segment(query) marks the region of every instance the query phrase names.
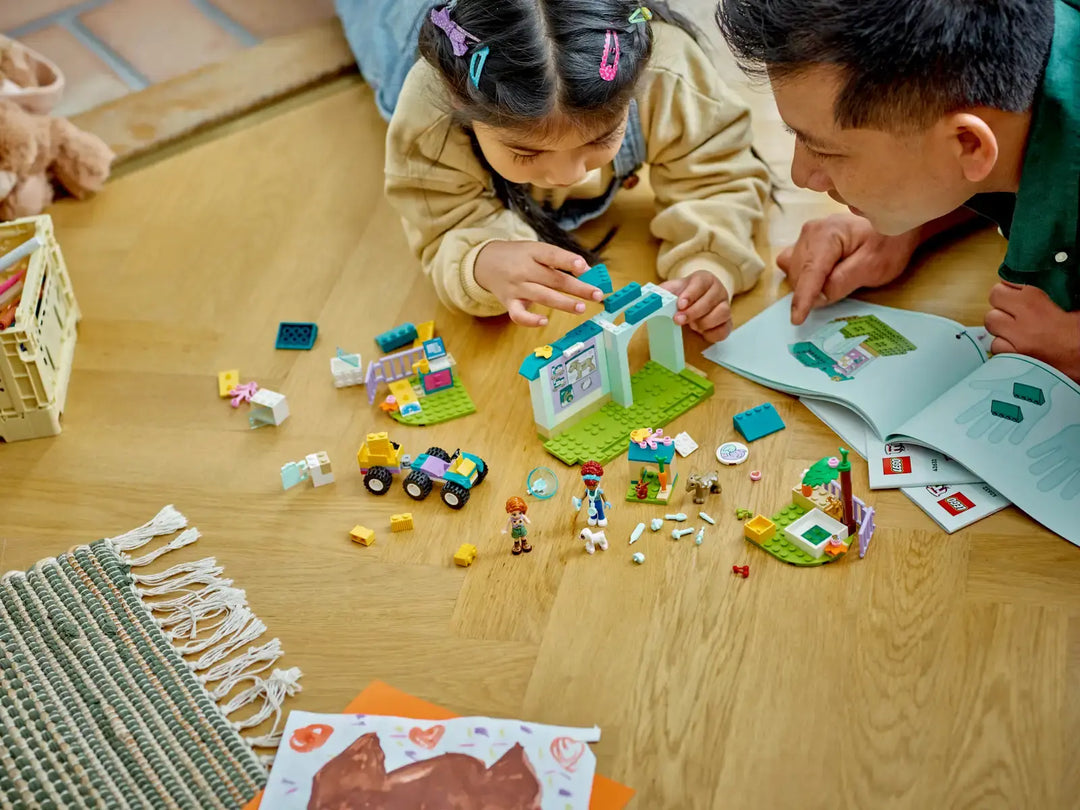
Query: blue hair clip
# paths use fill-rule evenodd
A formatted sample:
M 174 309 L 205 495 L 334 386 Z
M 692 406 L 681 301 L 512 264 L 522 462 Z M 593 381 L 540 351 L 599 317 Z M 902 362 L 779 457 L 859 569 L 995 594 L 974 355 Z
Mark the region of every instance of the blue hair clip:
M 489 52 L 489 46 L 484 46 L 475 50 L 470 60 L 469 75 L 474 87 L 478 88 L 481 74 Z

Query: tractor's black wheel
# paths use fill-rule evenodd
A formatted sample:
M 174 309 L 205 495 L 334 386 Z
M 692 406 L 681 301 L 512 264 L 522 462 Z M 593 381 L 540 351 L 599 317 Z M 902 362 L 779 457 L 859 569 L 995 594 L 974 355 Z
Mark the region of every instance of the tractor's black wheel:
M 449 454 L 441 447 L 433 446 L 427 449 L 426 454 L 440 459 L 443 461 L 448 462 L 452 459 Z
M 433 484 L 429 476 L 421 470 L 413 470 L 405 479 L 403 483 L 403 487 L 408 495 L 415 500 L 419 501 L 423 500 L 431 493 Z
M 487 477 L 489 470 L 486 460 L 482 460 L 481 465 L 479 465 L 478 473 L 473 487 L 479 486 Z
M 393 475 L 387 468 L 378 466 L 369 469 L 364 478 L 364 484 L 368 491 L 376 495 L 384 495 L 388 490 L 392 482 Z
M 447 482 L 443 487 L 441 493 L 442 499 L 446 505 L 453 509 L 461 509 L 468 502 L 470 494 L 469 490 L 459 484 L 452 482 Z

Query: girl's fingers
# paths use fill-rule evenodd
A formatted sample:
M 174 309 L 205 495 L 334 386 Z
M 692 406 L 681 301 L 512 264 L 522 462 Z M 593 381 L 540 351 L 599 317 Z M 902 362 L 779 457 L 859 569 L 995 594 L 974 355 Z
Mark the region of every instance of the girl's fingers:
M 721 284 L 715 278 L 703 275 L 692 278 L 680 297 L 680 306 L 685 298 L 691 303 L 679 312 L 683 317 L 683 322 L 693 323 L 704 318 L 726 302 L 726 292 Z
M 533 257 L 538 263 L 556 270 L 562 270 L 578 276 L 588 270 L 588 263 L 584 258 L 572 252 L 550 244 L 537 242 L 534 246 Z
M 733 326 L 733 320 L 729 318 L 717 326 L 703 329 L 696 325 L 691 327 L 705 339 L 708 343 L 715 343 L 726 339 L 731 333 Z
M 543 306 L 562 311 L 579 315 L 585 313 L 585 304 L 548 286 L 536 284 L 530 286 L 529 295 L 531 300 Z
M 544 326 L 548 323 L 548 319 L 544 316 L 532 312 L 527 309 L 529 302 L 519 299 L 512 299 L 508 305 L 508 313 L 512 321 L 517 324 L 528 327 L 537 327 Z
M 561 291 L 584 300 L 597 302 L 603 299 L 604 293 L 599 288 L 581 281 L 571 275 L 553 270 L 548 270 L 542 286 Z

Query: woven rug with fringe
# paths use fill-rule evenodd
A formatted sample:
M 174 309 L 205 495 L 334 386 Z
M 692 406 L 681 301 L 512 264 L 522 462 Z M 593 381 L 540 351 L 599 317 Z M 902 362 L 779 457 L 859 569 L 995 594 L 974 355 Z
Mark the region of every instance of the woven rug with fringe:
M 168 552 L 195 542 L 200 534 L 192 527 L 154 550 L 134 554 L 157 538 L 184 529 L 187 520 L 170 505 L 144 526 L 118 537 L 98 541 L 0 578 L 0 806 L 20 808 L 241 808 L 266 783 L 268 754 L 256 750 L 277 748 L 284 698 L 299 691 L 299 669 L 270 669 L 283 654 L 279 639 L 258 643 L 267 628 L 248 608 L 244 592 L 234 587 L 213 558 L 178 564 L 152 574 L 144 570 Z M 258 738 L 243 735 L 273 717 L 273 729 Z

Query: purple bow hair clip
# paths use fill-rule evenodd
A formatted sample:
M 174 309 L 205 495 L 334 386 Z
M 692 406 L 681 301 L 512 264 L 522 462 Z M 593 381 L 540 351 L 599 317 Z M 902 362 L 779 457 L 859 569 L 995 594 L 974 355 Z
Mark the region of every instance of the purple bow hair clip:
M 440 10 L 433 8 L 430 13 L 430 18 L 434 24 L 442 30 L 451 42 L 454 55 L 459 57 L 465 55 L 468 49 L 467 39 L 479 43 L 479 39 L 468 32 L 459 25 L 450 19 L 450 11 L 455 4 L 451 3 Z

